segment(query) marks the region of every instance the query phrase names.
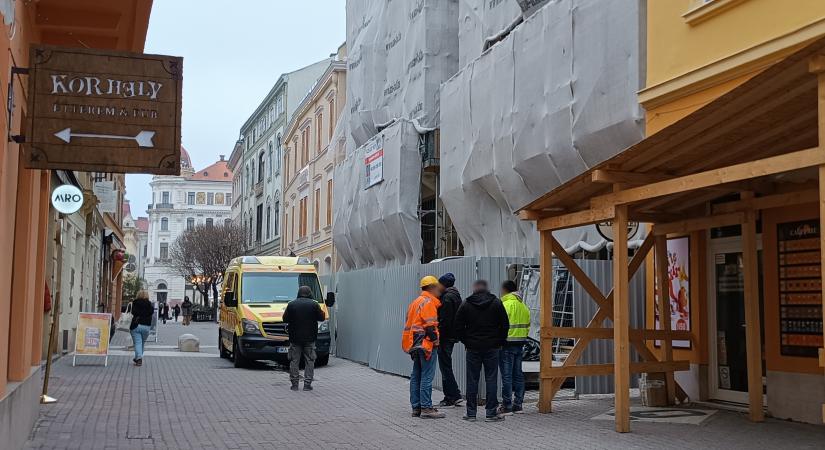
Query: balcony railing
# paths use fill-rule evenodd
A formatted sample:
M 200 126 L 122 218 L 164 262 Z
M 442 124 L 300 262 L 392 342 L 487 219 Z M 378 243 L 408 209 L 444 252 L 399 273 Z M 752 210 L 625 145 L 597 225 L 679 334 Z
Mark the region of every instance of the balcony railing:
M 155 205 L 155 209 L 173 209 L 173 204 L 171 203 L 158 203 Z

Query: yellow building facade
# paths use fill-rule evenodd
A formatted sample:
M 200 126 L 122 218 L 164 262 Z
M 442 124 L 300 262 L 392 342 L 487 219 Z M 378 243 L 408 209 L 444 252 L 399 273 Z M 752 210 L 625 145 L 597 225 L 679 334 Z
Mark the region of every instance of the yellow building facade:
M 334 271 L 335 263 L 332 235 L 335 147 L 332 143 L 333 134 L 346 102 L 346 54 L 343 45 L 330 60 L 328 68 L 317 81 L 297 108 L 287 127 L 284 137 L 283 176 L 283 210 L 282 221 L 284 233 L 281 240 L 282 254 L 306 257 L 316 265 L 320 275 L 329 275 Z
M 647 2 L 647 59 L 646 86 L 639 93 L 639 100 L 646 110 L 646 135 L 651 136 L 727 93 L 787 56 L 825 35 L 825 2 L 817 0 L 796 0 L 790 3 L 771 0 L 656 0 Z M 688 293 L 685 299 L 675 300 L 672 309 L 682 309 L 693 341 L 673 349 L 674 359 L 691 361 L 691 371 L 676 373 L 677 380 L 693 400 L 714 401 L 745 405 L 748 400 L 745 361 L 743 292 L 741 282 L 742 234 L 739 225 L 668 236 L 670 242 L 683 247 L 682 256 L 688 255 L 680 282 Z M 789 224 L 817 221 L 819 210 L 816 203 L 762 210 L 759 219 L 760 311 L 764 328 L 761 345 L 763 373 L 763 403 L 768 414 L 776 417 L 821 424 L 825 413 L 825 379 L 823 372 L 822 292 L 820 287 L 816 302 L 803 305 L 788 305 L 785 293 L 790 282 L 783 236 Z M 655 323 L 653 277 L 649 277 L 647 321 L 651 328 Z M 647 262 L 648 274 L 655 272 L 652 256 Z M 822 268 L 811 267 L 819 278 Z M 651 342 L 650 350 L 661 351 Z

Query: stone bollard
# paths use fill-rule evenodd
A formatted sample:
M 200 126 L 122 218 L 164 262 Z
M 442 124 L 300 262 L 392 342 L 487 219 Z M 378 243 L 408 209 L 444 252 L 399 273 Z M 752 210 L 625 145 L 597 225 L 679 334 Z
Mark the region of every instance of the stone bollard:
M 178 347 L 179 351 L 184 352 L 199 352 L 199 338 L 191 334 L 184 334 L 178 337 Z

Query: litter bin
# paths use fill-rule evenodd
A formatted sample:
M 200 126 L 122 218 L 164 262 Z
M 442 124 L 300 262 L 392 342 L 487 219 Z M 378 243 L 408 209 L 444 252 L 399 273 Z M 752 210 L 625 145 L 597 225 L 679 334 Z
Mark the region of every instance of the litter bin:
M 665 379 L 665 374 L 660 372 L 661 373 L 643 373 L 640 380 L 640 393 L 642 402 L 644 406 L 654 407 L 667 406 L 667 393 Z

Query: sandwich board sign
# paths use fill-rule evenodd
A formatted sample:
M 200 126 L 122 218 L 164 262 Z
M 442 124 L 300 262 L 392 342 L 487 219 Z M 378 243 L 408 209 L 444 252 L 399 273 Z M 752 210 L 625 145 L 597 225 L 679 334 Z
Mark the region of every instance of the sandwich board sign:
M 182 93 L 182 58 L 178 57 L 89 49 L 82 49 L 37 45 L 30 48 L 29 88 L 24 147 L 24 163 L 27 168 L 174 175 L 180 174 L 181 107 Z
M 80 312 L 78 315 L 76 332 L 75 347 L 72 365 L 75 366 L 77 356 L 95 356 L 104 357 L 104 366 L 108 365 L 108 355 L 111 320 L 111 314 L 107 313 Z

